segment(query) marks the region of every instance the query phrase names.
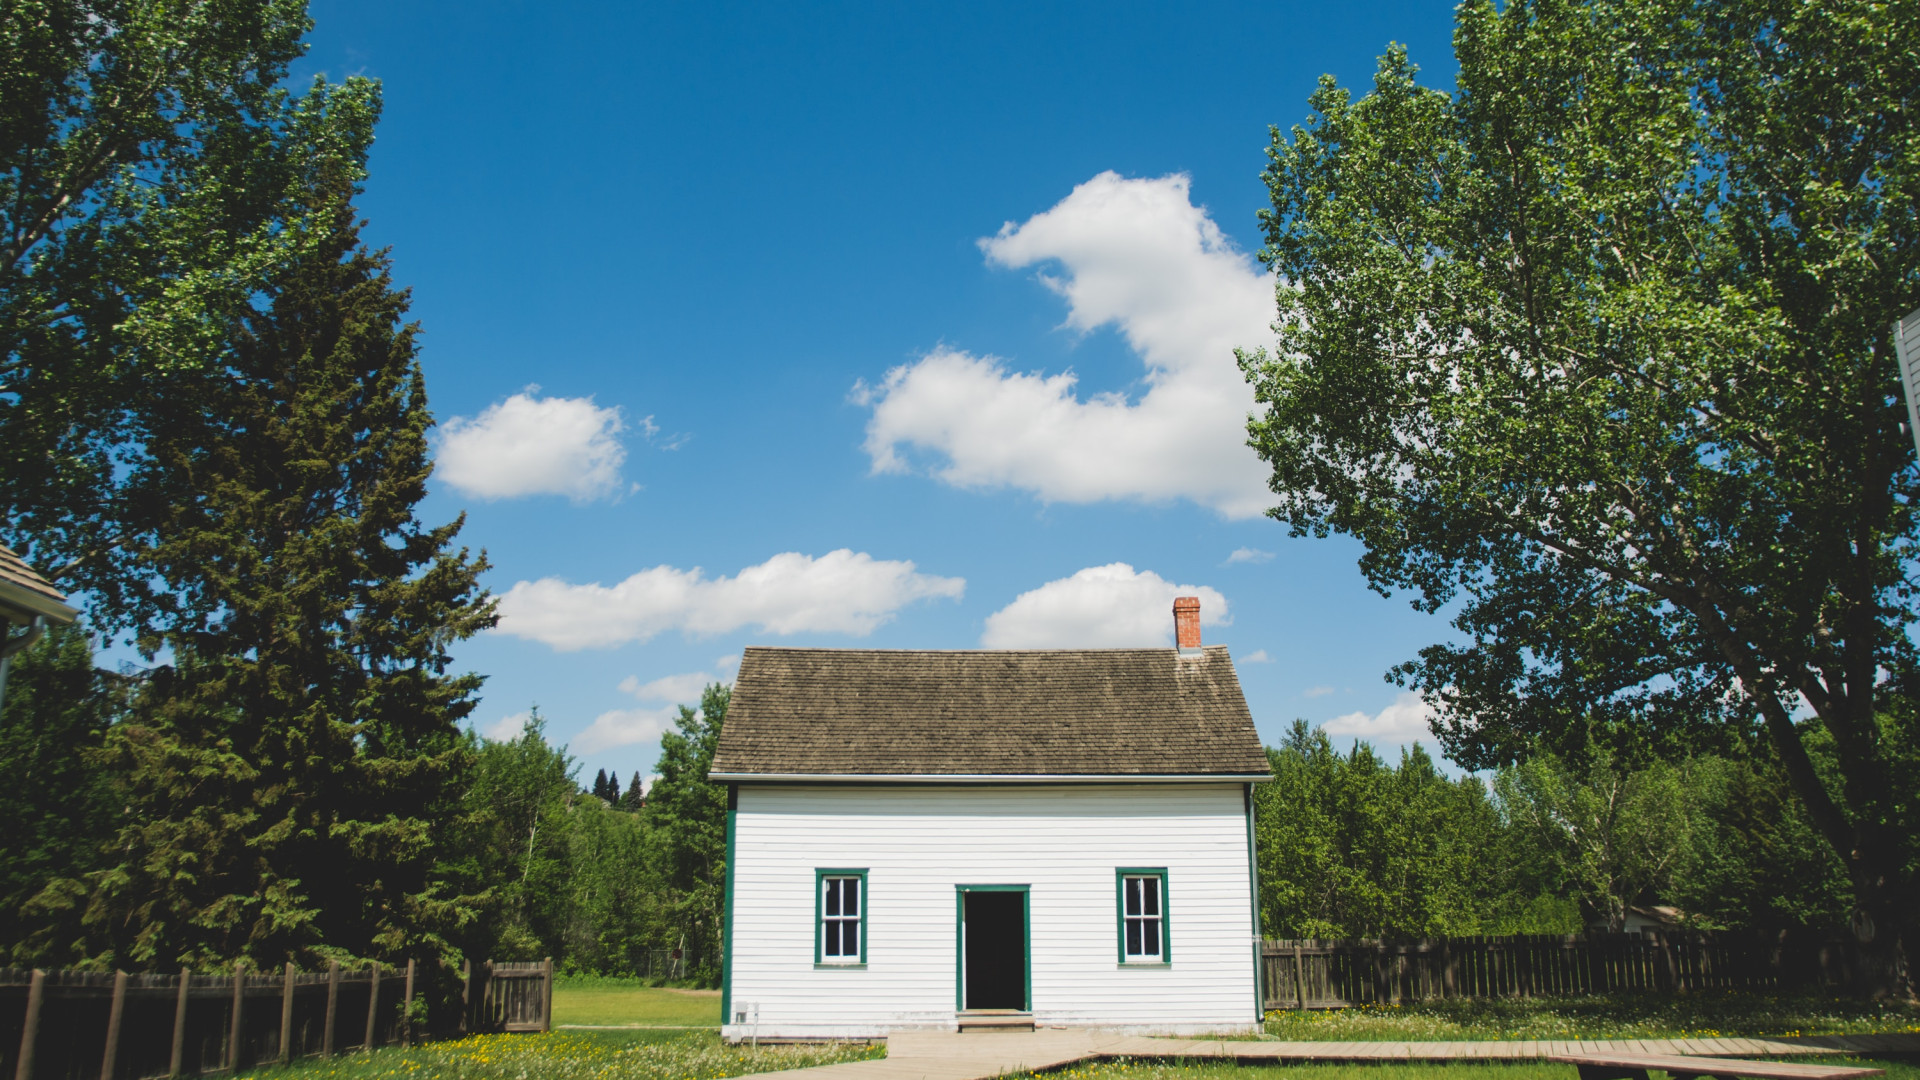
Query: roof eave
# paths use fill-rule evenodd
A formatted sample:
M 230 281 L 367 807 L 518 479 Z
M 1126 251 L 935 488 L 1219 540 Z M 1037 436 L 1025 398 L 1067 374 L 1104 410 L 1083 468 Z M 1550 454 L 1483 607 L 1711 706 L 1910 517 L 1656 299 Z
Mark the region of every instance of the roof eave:
M 709 772 L 708 780 L 719 782 L 899 783 L 1012 783 L 1053 784 L 1137 782 L 1176 783 L 1265 782 L 1273 780 L 1272 773 L 1146 774 L 1123 773 L 1101 774 L 941 774 L 919 773 L 882 774 L 872 773 L 844 774 L 806 773 Z
M 34 616 L 43 617 L 52 622 L 65 624 L 73 622 L 80 614 L 79 610 L 36 590 L 24 589 L 5 581 L 0 581 L 0 613 L 9 617 L 9 621 L 30 621 Z

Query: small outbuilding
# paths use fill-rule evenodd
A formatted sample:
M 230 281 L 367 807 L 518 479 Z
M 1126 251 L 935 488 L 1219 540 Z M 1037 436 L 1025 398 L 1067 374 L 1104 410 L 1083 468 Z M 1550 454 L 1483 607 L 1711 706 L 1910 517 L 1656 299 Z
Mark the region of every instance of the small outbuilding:
M 743 657 L 710 777 L 729 786 L 724 1031 L 729 1039 L 867 1037 L 901 1029 L 1087 1026 L 1176 1034 L 1254 1029 L 1261 1016 L 1259 932 L 1253 857 L 1253 786 L 1271 775 L 1227 649 L 1200 645 L 1197 599 L 1175 602 L 1175 649 L 921 651 L 748 648 Z

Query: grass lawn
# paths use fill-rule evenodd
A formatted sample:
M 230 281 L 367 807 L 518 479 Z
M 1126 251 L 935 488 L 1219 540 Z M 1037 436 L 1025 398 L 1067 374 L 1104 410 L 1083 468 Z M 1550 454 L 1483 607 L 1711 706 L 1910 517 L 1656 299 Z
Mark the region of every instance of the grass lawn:
M 1041 1075 L 1035 1080 L 1578 1080 L 1574 1066 L 1542 1063 L 1408 1064 L 1320 1064 L 1289 1066 L 1242 1066 L 1217 1062 L 1195 1063 L 1131 1061 L 1119 1061 L 1075 1067 Z M 1920 1065 L 1878 1060 L 1821 1057 L 1794 1059 L 1825 1064 L 1843 1064 L 1885 1069 L 1887 1080 L 1920 1080 Z
M 665 1031 L 623 1030 L 481 1035 L 407 1049 L 391 1048 L 327 1059 L 308 1058 L 287 1066 L 274 1065 L 247 1070 L 234 1080 L 464 1080 L 715 1080 L 748 1074 L 884 1056 L 883 1048 L 858 1045 L 747 1048 L 723 1045 L 716 1031 Z
M 560 977 L 555 980 L 553 1007 L 555 1025 L 616 1026 L 620 1025 L 716 1027 L 721 1023 L 719 991 L 673 989 L 644 986 L 636 980 L 581 977 Z
M 1438 1001 L 1406 1006 L 1384 1006 L 1322 1011 L 1278 1011 L 1267 1014 L 1268 1034 L 1290 1040 L 1339 1041 L 1421 1041 L 1750 1037 L 1905 1032 L 1920 1032 L 1920 1011 L 1911 1006 L 1818 996 L 1770 996 L 1733 992 L 1704 992 L 1685 995 L 1618 994 L 1549 999 L 1502 999 Z

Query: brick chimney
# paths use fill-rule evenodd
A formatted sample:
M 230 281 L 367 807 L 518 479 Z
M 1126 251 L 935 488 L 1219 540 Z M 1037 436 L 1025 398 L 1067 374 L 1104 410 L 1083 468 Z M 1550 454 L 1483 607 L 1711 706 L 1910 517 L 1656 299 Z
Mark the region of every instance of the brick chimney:
M 1187 656 L 1201 655 L 1200 601 L 1197 596 L 1176 597 L 1173 603 L 1177 647 L 1180 655 Z

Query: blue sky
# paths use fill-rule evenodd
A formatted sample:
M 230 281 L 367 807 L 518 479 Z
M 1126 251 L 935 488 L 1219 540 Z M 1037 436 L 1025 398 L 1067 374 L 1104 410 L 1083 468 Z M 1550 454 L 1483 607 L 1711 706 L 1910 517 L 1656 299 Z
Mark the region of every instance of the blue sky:
M 311 52 L 295 74 L 381 78 L 387 103 L 361 211 L 413 294 L 432 404 L 442 423 L 429 521 L 467 512 L 466 542 L 487 550 L 502 627 L 457 648 L 457 661 L 488 676 L 475 725 L 499 732 L 535 703 L 586 770 L 651 771 L 665 719 L 751 644 L 926 648 L 1159 644 L 1170 641 L 1173 592 L 1200 592 L 1208 642 L 1231 646 L 1261 733 L 1275 740 L 1295 716 L 1392 745 L 1421 730 L 1419 705 L 1381 676 L 1448 628 L 1364 587 L 1350 541 L 1295 539 L 1260 513 L 1264 471 L 1242 443 L 1246 395 L 1229 350 L 1262 344 L 1272 294 L 1254 259 L 1268 124 L 1298 124 L 1321 73 L 1363 90 L 1389 41 L 1405 42 L 1431 85 L 1451 85 L 1450 8 L 1444 5 L 1036 4 L 583 5 L 316 1 Z

